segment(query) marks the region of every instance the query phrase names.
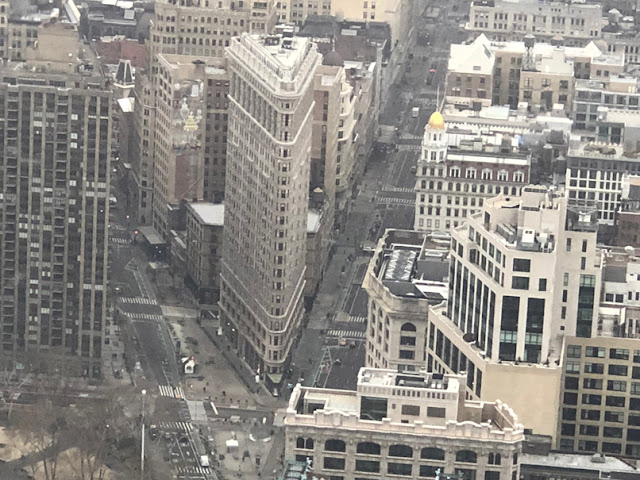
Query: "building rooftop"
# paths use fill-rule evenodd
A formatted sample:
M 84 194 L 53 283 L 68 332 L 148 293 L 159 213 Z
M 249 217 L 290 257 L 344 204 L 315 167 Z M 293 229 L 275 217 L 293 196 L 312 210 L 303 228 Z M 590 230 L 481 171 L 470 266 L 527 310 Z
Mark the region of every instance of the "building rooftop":
M 533 465 L 545 467 L 552 467 L 560 469 L 580 469 L 585 470 L 612 471 L 630 472 L 637 471 L 637 469 L 619 458 L 601 455 L 596 455 L 594 460 L 594 455 L 588 455 L 565 453 L 552 452 L 547 455 L 540 455 L 523 453 L 520 458 L 521 465 Z
M 399 297 L 412 298 L 426 300 L 432 303 L 439 303 L 448 297 L 448 267 L 449 239 L 444 237 L 428 236 L 417 232 L 398 230 L 388 230 L 380 241 L 374 255 L 372 272 L 390 293 Z
M 224 204 L 217 204 L 209 202 L 198 202 L 196 203 L 190 203 L 189 206 L 198 218 L 201 223 L 212 226 L 224 226 L 224 213 L 225 209 Z
M 362 432 L 384 432 L 442 437 L 464 437 L 468 439 L 491 439 L 495 441 L 521 441 L 524 437 L 524 430 L 513 410 L 499 401 L 493 403 L 464 401 L 464 387 L 466 380 L 464 375 L 446 375 L 422 371 L 414 374 L 400 373 L 394 370 L 363 368 L 359 370 L 357 391 L 349 391 L 303 387 L 299 384 L 295 387 L 290 398 L 284 421 L 285 427 L 347 428 Z M 391 406 L 391 401 L 395 405 L 407 403 L 419 407 L 421 413 L 411 422 L 403 421 L 400 407 Z M 432 408 L 440 409 L 438 414 L 430 413 Z
M 495 61 L 495 56 L 491 48 L 491 43 L 484 34 L 480 34 L 471 44 L 452 44 L 450 52 L 448 67 L 449 72 L 481 74 L 488 75 L 492 74 Z

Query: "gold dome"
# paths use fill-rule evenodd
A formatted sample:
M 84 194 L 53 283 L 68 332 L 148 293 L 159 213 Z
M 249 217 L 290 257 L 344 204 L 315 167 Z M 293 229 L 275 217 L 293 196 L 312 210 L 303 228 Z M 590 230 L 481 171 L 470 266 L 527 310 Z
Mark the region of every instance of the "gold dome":
M 430 116 L 430 118 L 427 125 L 429 129 L 444 130 L 445 128 L 445 124 L 442 116 L 440 112 L 436 111 Z

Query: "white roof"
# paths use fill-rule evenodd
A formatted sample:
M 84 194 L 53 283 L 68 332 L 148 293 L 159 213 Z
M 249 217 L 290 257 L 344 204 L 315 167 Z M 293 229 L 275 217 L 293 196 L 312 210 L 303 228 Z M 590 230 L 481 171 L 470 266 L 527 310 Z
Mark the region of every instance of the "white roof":
M 484 34 L 480 34 L 470 45 L 464 45 L 452 44 L 449 59 L 448 68 L 450 72 L 469 73 L 491 75 L 493 72 L 495 57 L 491 49 L 491 43 Z
M 195 213 L 199 217 L 201 222 L 207 225 L 218 226 L 224 226 L 224 204 L 217 204 L 209 202 L 198 202 L 189 204 L 189 206 Z
M 320 227 L 321 223 L 321 213 L 313 210 L 309 210 L 308 214 L 307 227 L 307 233 L 317 233 Z
M 119 99 L 117 100 L 119 105 L 121 109 L 124 113 L 130 113 L 134 111 L 135 102 L 135 98 L 133 97 L 127 97 L 125 98 Z

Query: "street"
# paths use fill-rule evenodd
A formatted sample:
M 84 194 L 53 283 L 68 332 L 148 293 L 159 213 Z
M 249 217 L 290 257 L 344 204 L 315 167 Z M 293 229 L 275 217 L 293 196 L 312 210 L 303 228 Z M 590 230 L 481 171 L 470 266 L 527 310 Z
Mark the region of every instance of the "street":
M 399 100 L 389 102 L 385 111 L 379 115 L 379 128 L 397 132 L 392 145 L 398 148 L 375 149 L 371 154 L 356 195 L 352 202 L 346 228 L 338 234 L 335 240 L 335 251 L 326 272 L 312 309 L 305 318 L 306 328 L 302 333 L 293 356 L 291 380 L 303 379 L 304 385 L 348 389 L 356 389 L 356 374 L 365 361 L 365 339 L 368 297 L 361 287 L 371 254 L 361 247 L 375 245 L 386 229 L 413 229 L 415 196 L 414 189 L 415 177 L 412 171 L 420 154 L 424 128 L 430 116 L 442 103 L 450 43 L 464 41 L 466 35 L 459 20 L 468 14 L 469 5 L 460 5 L 458 12 L 452 13 L 450 3 L 439 1 L 430 4 L 425 13 L 432 7 L 440 8 L 439 17 L 430 23 L 425 16 L 421 31 L 428 33 L 429 43 L 418 41 L 411 49 L 403 77 L 390 96 Z M 420 108 L 416 117 L 413 112 L 414 106 Z

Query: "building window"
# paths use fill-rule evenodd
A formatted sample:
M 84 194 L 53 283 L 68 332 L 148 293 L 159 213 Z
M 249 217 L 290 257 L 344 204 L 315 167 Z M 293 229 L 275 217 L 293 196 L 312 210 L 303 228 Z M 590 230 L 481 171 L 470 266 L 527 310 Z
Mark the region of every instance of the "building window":
M 325 457 L 324 460 L 324 468 L 330 470 L 344 470 L 345 468 L 345 459 L 343 458 Z
M 569 345 L 567 348 L 567 357 L 572 358 L 579 358 L 581 357 L 581 353 L 582 347 L 579 345 Z
M 389 456 L 396 457 L 413 458 L 413 450 L 410 446 L 398 444 L 389 446 Z
M 514 271 L 523 272 L 530 272 L 530 263 L 531 263 L 529 259 L 526 259 L 514 258 L 513 263 L 513 269 Z
M 527 277 L 513 276 L 512 279 L 512 288 L 515 289 L 528 290 L 529 288 L 529 278 Z
M 412 465 L 410 464 L 399 463 L 389 462 L 387 472 L 388 474 L 399 475 L 412 476 Z
M 360 472 L 375 473 L 380 473 L 380 461 L 364 460 L 356 460 L 355 470 Z
M 426 447 L 422 448 L 420 458 L 423 459 L 427 459 L 444 461 L 445 457 L 445 451 L 442 449 L 434 447 Z
M 346 450 L 346 445 L 344 441 L 343 440 L 335 439 L 330 439 L 326 441 L 325 442 L 325 450 L 327 451 L 340 452 L 345 452 Z
M 475 452 L 468 450 L 461 450 L 457 452 L 456 453 L 456 462 L 473 463 L 477 463 L 477 455 Z
M 357 453 L 371 455 L 380 455 L 381 451 L 381 448 L 379 444 L 371 442 L 360 442 L 357 446 Z
M 540 278 L 539 281 L 539 291 L 546 291 L 547 289 L 547 279 L 543 278 Z

